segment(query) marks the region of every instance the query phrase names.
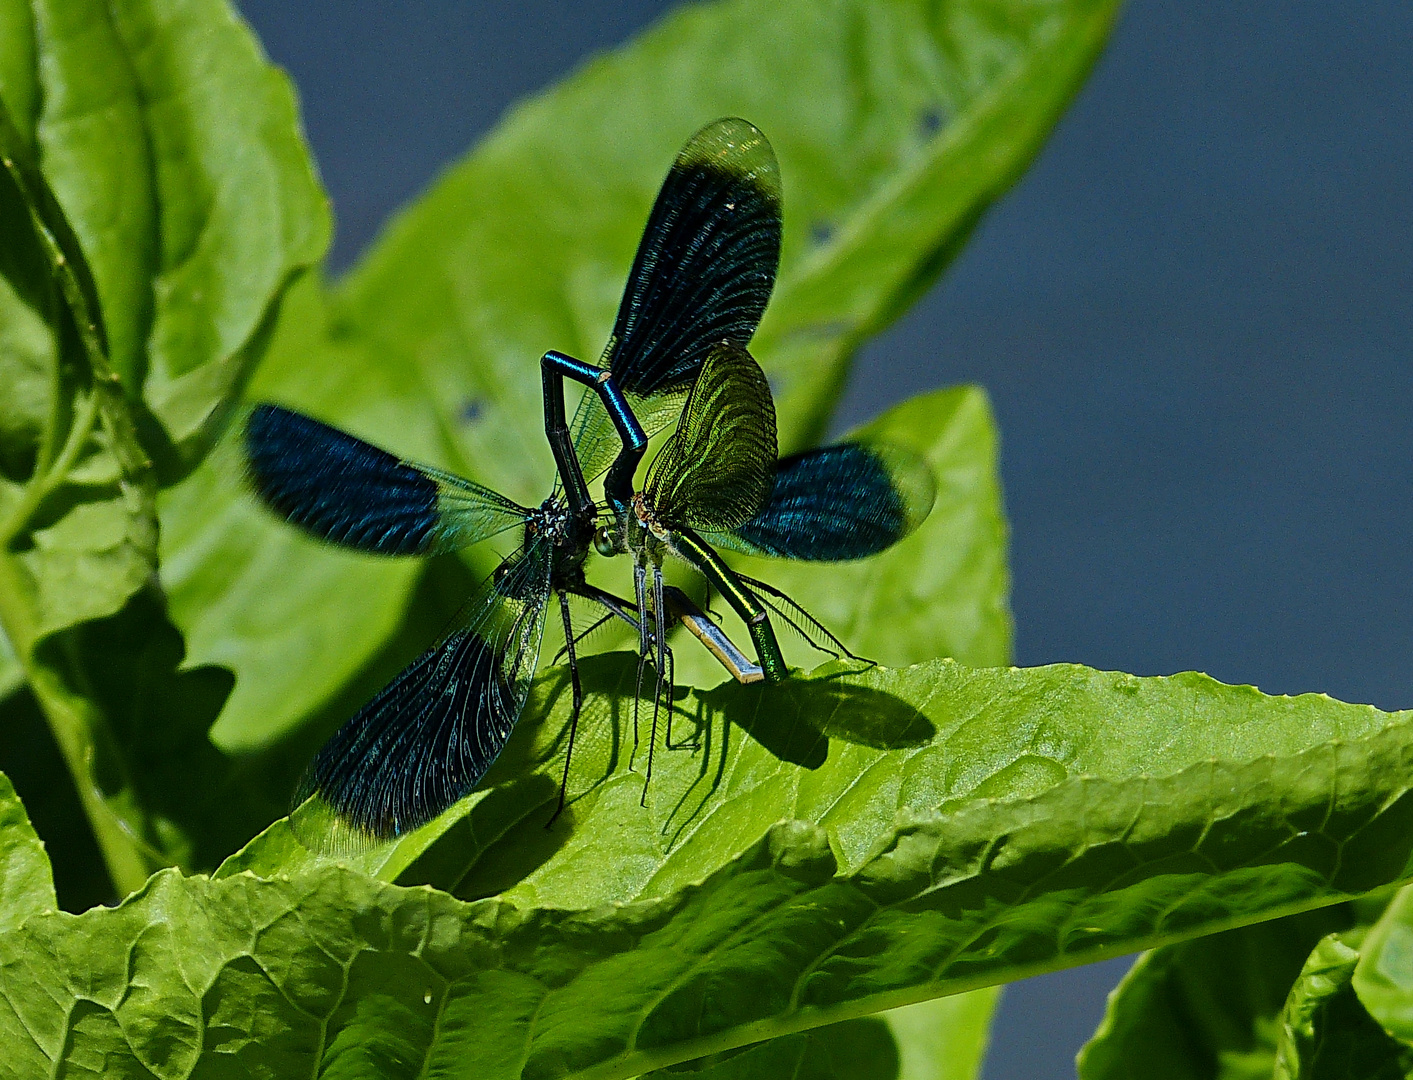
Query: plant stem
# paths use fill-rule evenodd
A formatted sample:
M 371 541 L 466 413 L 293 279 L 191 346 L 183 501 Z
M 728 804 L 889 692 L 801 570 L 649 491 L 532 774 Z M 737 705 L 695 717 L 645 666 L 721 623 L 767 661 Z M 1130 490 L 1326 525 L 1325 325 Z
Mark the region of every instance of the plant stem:
M 26 487 L 22 496 L 9 517 L 0 528 L 0 545 L 8 546 L 12 540 L 27 528 L 34 514 L 45 498 L 61 485 L 75 462 L 92 429 L 98 414 L 98 394 L 90 393 L 80 408 L 63 448 L 48 469 L 42 474 L 37 472 Z
M 60 749 L 118 895 L 124 896 L 141 886 L 151 872 L 165 863 L 139 837 L 139 831 L 120 815 L 99 788 L 94 778 L 95 734 L 108 732 L 106 719 L 91 701 L 68 690 L 59 674 L 35 660 L 34 648 L 37 643 L 38 621 L 25 571 L 11 550 L 0 551 L 0 625 L 9 638 L 31 688 Z
M 57 357 L 50 416 L 39 452 L 36 471 L 22 497 L 0 529 L 0 625 L 7 634 L 68 767 L 116 890 L 123 896 L 141 886 L 151 871 L 170 861 L 143 840 L 146 822 L 130 782 L 122 776 L 114 793 L 101 789 L 95 769 L 100 750 L 124 772 L 120 748 L 98 703 L 74 688 L 61 671 L 40 660 L 36 653 L 45 633 L 33 584 L 15 552 L 15 541 L 27 533 L 43 500 L 64 484 L 98 422 L 102 425 L 119 466 L 124 490 L 135 493 L 149 511 L 144 548 L 156 555 L 155 480 L 151 463 L 138 438 L 124 387 L 109 363 L 98 311 L 89 301 L 74 263 L 83 255 L 56 201 L 24 151 L 10 118 L 0 101 L 0 166 L 10 175 L 27 204 L 36 237 L 47 259 L 59 294 L 76 331 L 91 384 L 82 402 L 67 403 L 74 415 L 62 448 L 57 447 L 64 408 L 63 357 Z M 125 816 L 114 802 L 126 795 L 132 812 Z

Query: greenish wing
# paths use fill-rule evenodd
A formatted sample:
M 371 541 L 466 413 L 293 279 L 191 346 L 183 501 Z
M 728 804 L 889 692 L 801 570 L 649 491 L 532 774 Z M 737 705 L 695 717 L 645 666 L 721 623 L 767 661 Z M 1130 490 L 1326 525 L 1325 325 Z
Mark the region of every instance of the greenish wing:
M 774 404 L 764 374 L 745 348 L 723 341 L 710 351 L 681 411 L 676 431 L 654 459 L 648 473 L 644 494 L 661 522 L 668 527 L 689 527 L 704 531 L 727 532 L 750 520 L 766 503 L 773 484 L 777 451 Z
M 878 554 L 915 530 L 928 517 L 935 499 L 935 479 L 926 462 L 906 449 L 885 444 L 849 442 L 795 454 L 778 462 L 770 497 L 761 510 L 729 533 L 710 535 L 712 543 L 745 553 L 810 561 L 846 561 Z

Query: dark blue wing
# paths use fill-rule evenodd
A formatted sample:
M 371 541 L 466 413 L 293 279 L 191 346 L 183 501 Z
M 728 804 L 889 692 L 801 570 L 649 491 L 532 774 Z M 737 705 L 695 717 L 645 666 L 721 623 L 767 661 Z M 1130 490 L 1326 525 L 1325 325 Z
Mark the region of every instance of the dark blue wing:
M 930 513 L 935 495 L 935 481 L 926 463 L 908 451 L 880 444 L 845 443 L 793 455 L 778 462 L 773 488 L 764 509 L 730 533 L 713 533 L 711 539 L 720 545 L 753 554 L 812 561 L 843 561 L 877 554 L 913 531 Z
M 526 510 L 485 487 L 446 472 L 406 461 L 313 418 L 279 406 L 263 404 L 252 409 L 243 428 L 248 477 L 257 494 L 274 512 L 323 540 L 367 552 L 392 555 L 425 554 L 456 550 L 524 522 Z
M 537 661 L 550 585 L 551 545 L 541 540 L 506 559 L 472 599 L 470 621 L 410 664 L 336 732 L 314 759 L 299 789 L 298 803 L 314 795 L 354 837 L 384 840 L 425 824 L 470 792 L 500 753 L 521 713 Z
M 779 169 L 771 146 L 761 132 L 743 119 L 725 118 L 705 126 L 685 144 L 665 178 L 647 222 L 626 285 L 614 327 L 602 361 L 632 403 L 636 417 L 650 436 L 673 419 L 676 403 L 692 383 L 711 349 L 725 341 L 745 348 L 754 333 L 770 297 L 778 267 L 782 229 L 782 207 Z M 617 451 L 617 439 L 596 394 L 585 394 L 573 425 L 577 453 L 586 479 L 601 473 Z

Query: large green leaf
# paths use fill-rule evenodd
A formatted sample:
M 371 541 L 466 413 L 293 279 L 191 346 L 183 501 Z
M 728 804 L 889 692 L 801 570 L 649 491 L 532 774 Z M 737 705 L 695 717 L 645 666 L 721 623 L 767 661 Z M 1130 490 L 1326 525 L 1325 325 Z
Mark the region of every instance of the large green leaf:
M 852 873 L 878 853 L 914 815 L 948 814 L 947 844 L 962 852 L 970 821 L 988 838 L 1031 836 L 1038 867 L 1063 851 L 1081 850 L 1063 876 L 1080 879 L 1082 865 L 1132 867 L 1143 842 L 1157 844 L 1172 889 L 1181 881 L 1197 891 L 1183 906 L 1206 911 L 1203 922 L 1251 921 L 1225 908 L 1199 852 L 1228 845 L 1228 858 L 1269 861 L 1269 870 L 1240 870 L 1256 893 L 1239 901 L 1267 912 L 1326 892 L 1335 877 L 1360 893 L 1402 874 L 1401 840 L 1380 851 L 1371 837 L 1413 811 L 1401 774 L 1387 771 L 1412 731 L 1403 717 L 1318 696 L 1270 697 L 1193 673 L 1146 679 L 1063 664 L 1033 669 L 972 669 L 947 660 L 896 670 L 832 663 L 776 686 L 734 684 L 687 692 L 674 704 L 674 739 L 697 737 L 697 752 L 658 750 L 642 807 L 650 704 L 639 720 L 643 739 L 632 771 L 634 659 L 611 653 L 583 664 L 586 702 L 574 751 L 565 821 L 544 829 L 557 795 L 569 701 L 563 668 L 540 677 L 518 729 L 481 788 L 441 820 L 392 846 L 368 852 L 359 865 L 390 879 L 427 881 L 469 897 L 502 893 L 518 904 L 572 908 L 668 895 L 742 853 L 782 816 L 817 825 L 843 871 Z M 316 857 L 284 844 L 289 829 L 282 822 L 226 865 L 272 875 Z M 1131 838 L 1116 851 L 1088 833 L 1102 822 Z M 1108 917 L 1142 922 L 1151 913 L 1114 907 Z M 1352 769 L 1334 794 L 1327 769 Z M 1044 802 L 1054 820 L 1033 820 Z
M 434 890 L 383 885 L 325 860 L 292 861 L 276 827 L 211 880 L 165 873 L 125 906 L 63 921 L 40 915 L 0 941 L 0 962 L 34 980 L 5 994 L 42 1055 L 137 1054 L 159 1075 L 178 1075 L 200 1051 L 240 1072 L 263 1062 L 289 1072 L 377 1066 L 393 1076 L 456 1059 L 470 1075 L 622 1077 L 916 1001 L 1338 901 L 1413 873 L 1413 718 L 1311 696 L 1276 699 L 1193 674 L 1146 680 L 1075 667 L 970 669 L 951 661 L 843 675 L 837 665 L 772 689 L 686 694 L 678 708 L 711 721 L 698 754 L 659 752 L 646 807 L 638 805 L 642 777 L 624 766 L 629 720 L 620 692 L 635 666 L 628 657 L 598 661 L 573 775 L 571 810 L 546 832 L 559 763 L 553 752 L 564 716 L 562 674 L 541 678 L 537 694 L 558 699 L 551 725 L 522 724 L 497 773 L 446 838 L 482 852 L 458 884 L 462 894 L 502 893 L 465 904 Z M 450 869 L 453 847 L 431 848 L 403 879 Z M 880 750 L 918 725 L 933 730 L 924 743 Z M 880 724 L 883 694 L 905 725 Z
M 852 1019 L 692 1061 L 648 1074 L 654 1080 L 688 1077 L 698 1080 L 772 1080 L 787 1076 L 794 1080 L 975 1080 L 979 1076 L 992 1015 L 999 996 L 998 988 L 988 988 L 894 1009 L 871 1017 Z
M 241 481 L 239 451 L 225 444 L 186 480 L 163 493 L 160 501 L 162 574 L 174 620 L 184 633 L 191 663 L 224 666 L 236 676 L 234 691 L 210 736 L 227 753 L 245 753 L 269 746 L 325 706 L 394 636 L 422 565 L 418 560 L 380 558 L 337 550 L 318 543 L 261 509 Z M 418 460 L 442 461 L 446 457 L 439 428 L 415 373 L 330 332 L 318 281 L 310 276 L 293 287 L 273 333 L 269 356 L 254 377 L 250 391 L 255 398 L 280 400 Z
M 383 887 L 347 873 L 331 871 L 290 882 L 268 883 L 245 876 L 218 883 L 163 874 L 119 909 L 96 909 L 76 919 L 35 918 L 18 933 L 0 933 L 0 963 L 14 973 L 0 992 L 0 1032 L 16 1055 L 9 1060 L 15 1076 L 64 1071 L 102 1060 L 106 1075 L 288 1075 L 321 1066 L 320 1075 L 520 1077 L 526 1048 L 519 1044 L 528 1007 L 547 996 L 536 978 L 484 969 L 486 940 L 467 907 L 440 894 Z M 996 992 L 985 990 L 773 1040 L 698 1066 L 689 1074 L 721 1080 L 788 1075 L 826 1080 L 975 1080 Z
M 91 269 L 112 365 L 132 393 L 140 388 L 182 457 L 193 457 L 219 408 L 260 353 L 261 331 L 291 273 L 317 260 L 329 242 L 329 212 L 304 145 L 288 79 L 266 61 L 248 30 L 224 0 L 148 0 L 111 6 L 94 0 L 4 0 L 0 24 L 12 32 L 0 45 L 0 89 L 73 231 Z
M 250 392 L 284 400 L 408 455 L 451 467 L 531 504 L 545 495 L 553 471 L 543 436 L 536 359 L 551 345 L 594 355 L 602 345 L 647 208 L 678 142 L 702 121 L 733 110 L 767 125 L 783 156 L 787 197 L 786 259 L 780 286 L 759 343 L 779 382 L 788 364 L 814 364 L 812 377 L 779 400 L 782 423 L 799 438 L 817 431 L 836 398 L 848 352 L 938 271 L 980 212 L 1022 168 L 1100 47 L 1113 13 L 1112 3 L 981 4 L 937 14 L 919 5 L 795 5 L 786 13 L 739 1 L 686 11 L 518 112 L 399 223 L 346 286 L 328 332 L 306 330 L 324 314 L 281 321 L 267 368 Z M 212 736 L 230 751 L 270 745 L 335 697 L 393 635 L 417 568 L 326 552 L 256 519 L 230 479 L 212 467 L 164 501 L 164 562 L 176 620 L 189 637 L 192 660 L 231 667 L 237 689 Z M 825 571 L 802 575 L 799 600 L 823 603 L 857 647 L 899 664 L 946 652 L 979 663 L 1004 662 L 1008 648 L 1003 535 L 994 472 L 994 437 L 983 401 L 974 395 L 938 400 L 939 418 L 917 411 L 894 435 L 938 456 L 945 490 L 925 543 L 959 544 L 905 590 L 918 625 L 890 632 L 877 610 L 843 612 Z M 885 591 L 900 583 L 889 562 L 842 572 Z M 810 230 L 827 220 L 835 238 L 822 243 Z M 732 42 L 733 65 L 718 64 L 726 41 Z M 422 626 L 423 644 L 439 627 Z
M 1351 906 L 1345 903 L 1165 947 L 1143 955 L 1112 994 L 1103 1023 L 1078 1056 L 1079 1080 L 1267 1080 L 1273 1073 L 1281 1014 L 1288 994 L 1312 949 L 1326 934 L 1349 929 L 1354 921 Z
M 1384 1029 L 1404 1044 L 1413 1047 L 1413 890 L 1404 889 L 1360 943 L 1360 958 L 1352 977 L 1352 984 L 1365 1008 Z
M 83 692 L 83 674 L 73 666 L 63 635 L 81 622 L 113 614 L 153 575 L 156 543 L 154 479 L 148 458 L 138 441 L 134 413 L 109 362 L 92 276 L 80 245 L 4 102 L 0 100 L 0 224 L 7 239 L 0 258 L 0 317 L 7 329 L 0 337 L 0 375 L 15 380 L 0 430 L 0 622 L 12 654 L 42 706 L 113 876 L 128 886 L 139 884 L 153 866 L 131 837 L 149 832 L 140 807 L 136 807 L 104 717 Z
M 399 220 L 342 289 L 342 315 L 353 331 L 411 356 L 423 368 L 444 416 L 453 421 L 474 401 L 480 419 L 454 425 L 476 477 L 520 500 L 542 497 L 551 462 L 543 439 L 536 360 L 549 347 L 594 359 L 603 348 L 648 208 L 679 144 L 701 125 L 721 115 L 741 115 L 764 129 L 780 155 L 785 201 L 785 235 L 779 284 L 753 348 L 773 380 L 785 449 L 818 437 L 836 401 L 853 347 L 885 324 L 937 274 L 985 208 L 1027 164 L 1105 41 L 1117 6 L 1112 0 L 972 0 L 959 4 L 731 0 L 681 9 L 623 49 L 591 63 L 555 89 L 519 108 L 470 156 Z
M 35 833 L 8 777 L 0 773 L 0 933 L 12 931 L 32 915 L 56 909 L 56 901 L 50 865 L 41 842 Z
M 1366 931 L 1360 928 L 1341 934 L 1330 934 L 1314 947 L 1291 990 L 1283 1012 L 1274 1073 L 1275 1080 L 1401 1080 L 1413 1070 L 1413 1050 L 1391 1038 L 1368 1013 L 1351 982 L 1360 960 L 1360 945 Z
M 438 884 L 467 897 L 499 894 L 537 926 L 556 911 L 583 911 L 605 935 L 602 946 L 575 946 L 633 968 L 656 963 L 614 910 L 650 935 L 648 912 L 679 911 L 689 895 L 703 948 L 728 966 L 760 951 L 762 968 L 732 979 L 705 962 L 697 989 L 778 977 L 796 986 L 770 1008 L 848 1010 L 866 999 L 873 1008 L 1156 944 L 1332 901 L 1409 873 L 1409 718 L 1317 697 L 1272 698 L 1195 675 L 1142 679 L 1069 667 L 976 670 L 943 660 L 901 671 L 874 669 L 847 676 L 835 664 L 772 689 L 728 687 L 685 695 L 677 717 L 702 717 L 702 751 L 658 752 L 646 807 L 639 806 L 643 774 L 627 771 L 632 713 L 621 696 L 634 674 L 632 659 L 607 657 L 585 666 L 590 696 L 575 752 L 570 809 L 550 831 L 543 827 L 555 799 L 567 698 L 562 671 L 544 676 L 520 729 L 485 786 L 453 814 L 393 848 L 351 860 L 384 876 Z M 281 822 L 223 868 L 223 875 L 316 872 L 323 859 L 304 850 Z M 612 1030 L 589 998 L 575 1001 L 588 1029 Z M 783 881 L 760 862 L 793 867 Z M 798 943 L 800 954 L 776 955 L 782 942 Z M 553 701 L 549 723 L 532 719 Z M 770 827 L 782 814 L 796 823 Z
M 81 658 L 76 635 L 87 622 L 113 617 L 153 580 L 157 543 L 155 487 L 200 455 L 238 385 L 263 348 L 267 328 L 290 276 L 320 256 L 329 236 L 328 212 L 302 141 L 287 80 L 264 60 L 249 33 L 222 0 L 145 0 L 123 4 L 5 0 L 0 3 L 0 229 L 0 375 L 13 390 L 0 410 L 0 623 L 63 753 L 115 881 L 124 892 L 175 855 L 164 821 L 139 796 L 143 784 Z

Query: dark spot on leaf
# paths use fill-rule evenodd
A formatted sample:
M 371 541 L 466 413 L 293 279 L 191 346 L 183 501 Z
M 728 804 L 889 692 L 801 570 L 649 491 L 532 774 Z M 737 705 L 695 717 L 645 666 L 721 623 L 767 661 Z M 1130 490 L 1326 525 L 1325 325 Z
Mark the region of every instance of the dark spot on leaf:
M 811 227 L 811 239 L 813 243 L 820 245 L 826 244 L 833 238 L 835 231 L 834 227 L 827 222 L 821 221 L 817 221 Z
M 484 411 L 484 404 L 477 398 L 468 398 L 463 403 L 458 411 L 458 417 L 461 422 L 467 424 L 472 424 L 480 419 Z
M 942 126 L 944 117 L 942 111 L 934 106 L 923 110 L 919 119 L 919 131 L 923 138 L 930 138 L 936 135 Z

